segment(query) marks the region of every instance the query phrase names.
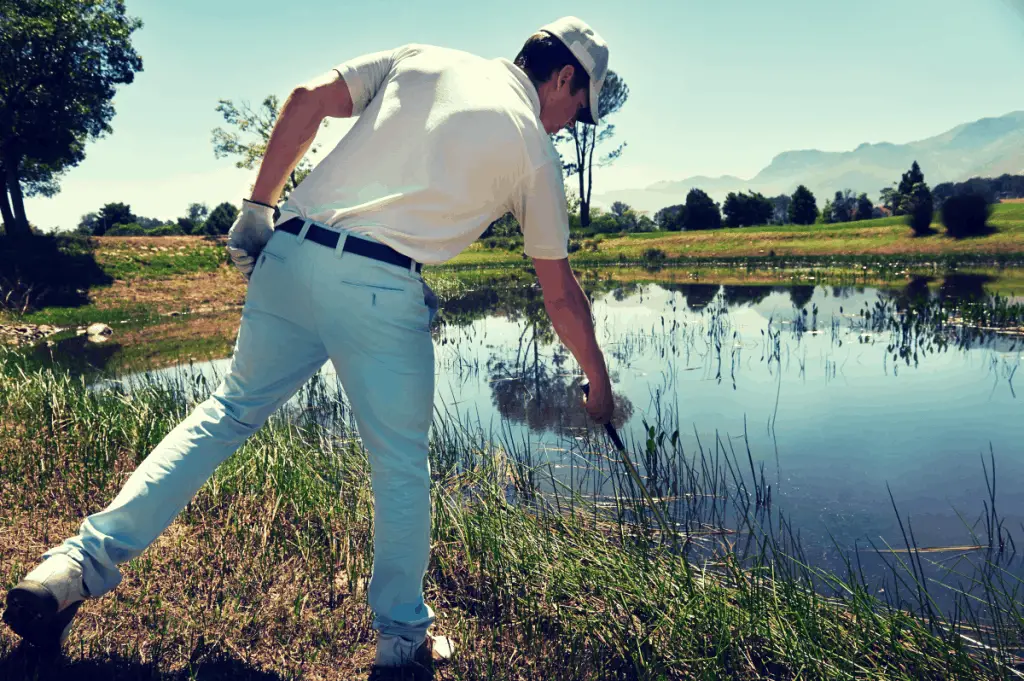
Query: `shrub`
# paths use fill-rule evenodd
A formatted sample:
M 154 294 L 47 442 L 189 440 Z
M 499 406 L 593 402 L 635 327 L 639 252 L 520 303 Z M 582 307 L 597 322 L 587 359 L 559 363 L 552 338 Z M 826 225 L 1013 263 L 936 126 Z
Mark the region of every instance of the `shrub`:
M 598 239 L 589 239 L 583 242 L 583 248 L 586 250 L 595 252 L 598 251 Z
M 568 253 L 573 253 L 579 251 L 581 247 L 581 242 L 574 240 L 570 240 L 568 243 Z
M 941 214 L 941 219 L 946 228 L 947 234 L 956 238 L 962 238 L 982 234 L 986 231 L 987 223 L 991 209 L 986 197 L 980 194 L 963 194 L 949 197 L 942 203 Z
M 107 236 L 146 236 L 147 232 L 142 226 L 137 223 L 130 223 L 128 224 L 118 224 L 107 230 L 104 235 Z
M 481 240 L 484 247 L 490 249 L 502 249 L 511 251 L 516 250 L 522 247 L 523 243 L 522 239 L 518 239 L 513 237 L 490 237 Z
M 165 236 L 180 236 L 185 234 L 181 227 L 175 224 L 165 224 L 153 228 L 147 231 L 147 235 L 156 237 Z
M 667 256 L 665 252 L 657 248 L 649 248 L 644 251 L 641 257 L 642 261 L 649 264 L 660 264 L 664 262 Z

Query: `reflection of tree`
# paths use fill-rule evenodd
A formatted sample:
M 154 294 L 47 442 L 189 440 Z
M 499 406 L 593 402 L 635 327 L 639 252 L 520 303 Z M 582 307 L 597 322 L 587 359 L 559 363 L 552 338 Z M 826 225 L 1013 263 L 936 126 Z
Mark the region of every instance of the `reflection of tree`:
M 903 289 L 895 293 L 895 298 L 897 302 L 897 308 L 903 310 L 915 305 L 926 303 L 930 300 L 930 293 L 928 285 L 932 278 L 924 275 L 913 275 L 911 279 Z
M 612 296 L 618 303 L 626 299 L 624 298 L 639 292 L 641 287 L 639 283 L 635 282 L 628 282 L 630 283 L 625 283 L 616 288 L 612 292 Z
M 846 286 L 832 286 L 832 294 L 834 298 L 848 299 L 853 293 L 852 287 Z
M 939 298 L 943 301 L 953 300 L 958 301 L 975 301 L 984 299 L 988 296 L 983 286 L 994 279 L 987 275 L 977 274 L 955 273 L 945 276 L 939 290 Z
M 590 422 L 582 402 L 582 394 L 574 378 L 564 373 L 561 369 L 568 356 L 557 351 L 551 365 L 540 360 L 539 346 L 540 336 L 527 327 L 514 358 L 492 357 L 488 364 L 492 390 L 492 401 L 503 417 L 515 422 L 524 423 L 532 430 L 559 431 L 568 428 L 586 427 Z M 631 402 L 621 394 L 615 394 L 614 426 L 622 427 L 634 411 Z
M 692 311 L 697 311 L 701 310 L 711 303 L 719 292 L 720 286 L 716 284 L 678 284 L 668 285 L 662 284 L 661 286 L 666 289 L 680 292 L 685 298 L 688 309 Z
M 802 309 L 812 300 L 815 290 L 815 286 L 809 285 L 803 285 L 801 286 L 792 286 L 785 289 L 789 294 L 793 305 L 798 309 Z
M 727 305 L 732 306 L 736 306 L 746 304 L 756 305 L 766 299 L 772 292 L 772 287 L 768 286 L 731 286 L 727 285 L 723 287 L 723 297 Z

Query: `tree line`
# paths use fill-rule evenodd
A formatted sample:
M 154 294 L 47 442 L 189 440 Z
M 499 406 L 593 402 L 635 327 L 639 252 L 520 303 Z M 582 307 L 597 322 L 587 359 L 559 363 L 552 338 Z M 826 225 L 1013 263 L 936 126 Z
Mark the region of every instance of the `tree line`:
M 206 235 L 213 236 L 227 234 L 239 212 L 239 208 L 228 202 L 224 202 L 218 205 L 211 211 L 205 203 L 193 203 L 189 205 L 185 215 L 172 222 L 136 215 L 127 203 L 111 202 L 102 206 L 98 211 L 85 214 L 77 226 L 76 233 L 94 236 L 161 236 Z

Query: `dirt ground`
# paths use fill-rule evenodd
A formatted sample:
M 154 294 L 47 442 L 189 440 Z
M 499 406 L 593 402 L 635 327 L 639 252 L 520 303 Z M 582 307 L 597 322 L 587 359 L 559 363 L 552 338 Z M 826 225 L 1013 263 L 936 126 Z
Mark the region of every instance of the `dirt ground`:
M 156 311 L 163 314 L 178 312 L 202 313 L 242 307 L 245 298 L 246 282 L 233 268 L 223 266 L 213 272 L 183 274 L 170 278 L 153 280 L 139 279 L 128 281 L 117 280 L 112 286 L 93 290 L 90 294 L 90 300 L 97 308 L 106 309 L 138 305 L 150 306 Z

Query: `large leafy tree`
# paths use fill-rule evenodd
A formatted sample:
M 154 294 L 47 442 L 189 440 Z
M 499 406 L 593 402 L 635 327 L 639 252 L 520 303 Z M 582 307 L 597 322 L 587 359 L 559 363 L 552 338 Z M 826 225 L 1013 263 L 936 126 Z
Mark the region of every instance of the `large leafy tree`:
M 654 219 L 655 222 L 661 230 L 670 231 L 681 231 L 684 227 L 684 222 L 686 207 L 683 203 L 674 205 L 667 206 L 656 212 Z
M 792 200 L 788 208 L 788 218 L 793 224 L 806 225 L 814 224 L 818 217 L 818 210 L 814 194 L 805 185 L 799 185 L 792 196 Z
M 686 230 L 716 229 L 721 227 L 721 212 L 718 204 L 712 200 L 708 194 L 699 188 L 691 188 L 686 197 L 683 221 Z
M 101 236 L 114 227 L 118 225 L 123 225 L 140 222 L 138 218 L 131 210 L 129 205 L 122 203 L 108 203 L 103 206 L 99 213 L 99 217 L 94 226 L 93 230 L 93 234 L 97 236 Z
M 774 208 L 770 200 L 758 192 L 749 192 L 751 194 L 730 192 L 727 196 L 722 206 L 722 210 L 726 227 L 754 226 L 768 224 L 774 212 Z
M 269 94 L 258 108 L 254 109 L 244 100 L 239 108 L 230 100 L 220 100 L 215 110 L 223 115 L 225 122 L 234 129 L 215 128 L 212 133 L 215 158 L 237 157 L 235 164 L 237 168 L 251 170 L 257 168 L 264 156 L 281 109 L 278 97 Z M 280 200 L 285 201 L 291 193 L 313 169 L 314 164 L 309 155 L 316 155 L 321 147 L 315 143 L 287 178 Z M 325 120 L 321 125 L 328 128 L 329 122 Z
M 924 176 L 916 160 L 912 164 L 911 168 L 906 172 L 902 174 L 901 180 L 898 187 L 898 191 L 900 195 L 905 197 L 910 196 L 913 191 L 915 184 L 924 183 Z
M 563 171 L 567 177 L 577 176 L 579 190 L 581 227 L 587 228 L 590 223 L 590 211 L 593 180 L 594 155 L 596 148 L 613 138 L 615 133 L 615 126 L 607 122 L 607 117 L 619 111 L 628 99 L 629 91 L 625 82 L 614 71 L 609 70 L 600 94 L 598 106 L 600 124 L 596 126 L 577 122 L 565 130 L 557 133 L 553 136 L 554 144 L 570 144 L 575 153 L 572 160 L 568 162 L 563 161 Z M 599 158 L 596 165 L 602 167 L 609 165 L 619 157 L 627 144 L 622 143 L 615 149 Z
M 855 219 L 859 221 L 871 219 L 873 217 L 874 207 L 866 193 L 861 193 L 858 197 L 856 207 Z
M 206 234 L 213 235 L 220 235 L 228 233 L 239 212 L 239 208 L 228 202 L 224 202 L 215 207 L 210 213 L 204 224 L 204 230 Z
M 133 83 L 135 73 L 142 70 L 142 60 L 131 44 L 131 34 L 143 25 L 141 20 L 126 16 L 124 0 L 0 0 L 0 187 L 0 211 L 8 236 L 27 236 L 31 234 L 23 198 L 37 195 L 52 196 L 58 192 L 60 174 L 84 160 L 86 143 L 112 131 L 110 122 L 115 113 L 112 103 L 116 85 Z

